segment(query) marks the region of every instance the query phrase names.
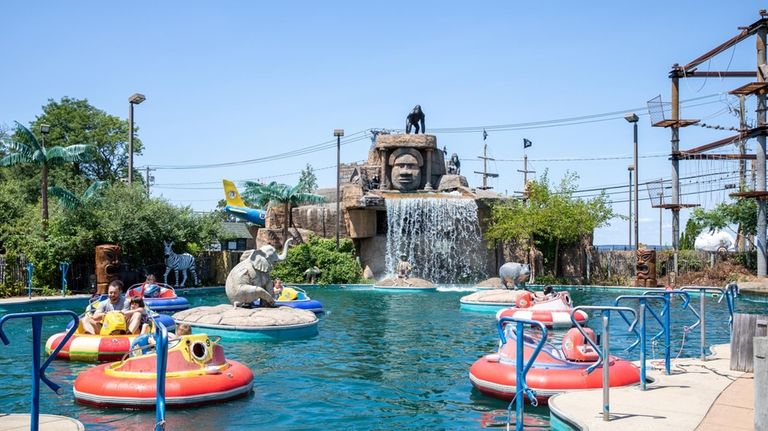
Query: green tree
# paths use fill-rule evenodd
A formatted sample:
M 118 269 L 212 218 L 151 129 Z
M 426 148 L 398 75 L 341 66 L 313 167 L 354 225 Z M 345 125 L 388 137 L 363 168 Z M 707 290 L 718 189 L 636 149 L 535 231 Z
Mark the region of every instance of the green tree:
M 732 203 L 721 203 L 711 210 L 707 210 L 700 208 L 695 208 L 687 225 L 685 234 L 688 235 L 688 228 L 691 224 L 691 249 L 696 236 L 706 228 L 711 232 L 726 229 L 731 231 L 738 236 L 740 232 L 746 238 L 753 237 L 757 232 L 757 204 L 754 199 L 742 198 L 738 198 Z M 732 226 L 738 226 L 738 230 L 734 230 Z
M 96 147 L 89 145 L 78 144 L 65 147 L 58 146 L 48 147 L 41 143 L 29 129 L 17 123 L 17 130 L 12 139 L 8 140 L 6 144 L 11 152 L 0 159 L 0 166 L 13 166 L 25 164 L 33 164 L 41 167 L 41 178 L 42 212 L 43 228 L 45 228 L 48 217 L 48 175 L 50 166 L 67 162 L 83 162 L 91 159 Z
M 554 273 L 557 277 L 559 249 L 563 245 L 574 243 L 584 235 L 592 234 L 595 229 L 607 225 L 609 220 L 615 216 L 605 193 L 588 200 L 574 198 L 578 176 L 574 173 L 567 173 L 556 188 L 549 183 L 547 171 L 541 178 L 530 182 L 528 186 L 528 197 L 524 200 L 514 200 L 495 205 L 492 209 L 491 222 L 486 237 L 491 240 L 502 241 L 514 241 L 519 244 L 525 244 L 528 249 L 534 248 L 537 244 L 546 248 L 551 247 L 554 254 Z
M 317 182 L 317 178 L 314 172 L 314 170 L 311 164 L 307 164 L 305 168 L 301 171 L 301 175 L 299 180 L 299 184 L 303 184 L 304 186 L 301 192 L 308 193 L 313 193 L 317 190 L 318 186 Z
M 292 225 L 292 217 L 291 210 L 292 206 L 302 203 L 319 203 L 324 202 L 325 198 L 319 195 L 303 192 L 307 187 L 304 183 L 300 182 L 293 187 L 275 182 L 264 184 L 248 181 L 245 184 L 245 189 L 243 196 L 260 207 L 282 205 L 284 210 L 283 239 L 287 238 L 289 226 Z
M 89 179 L 115 182 L 127 177 L 128 153 L 127 142 L 129 130 L 128 121 L 109 114 L 89 104 L 87 99 L 80 100 L 64 96 L 59 102 L 49 99 L 47 104 L 42 107 L 43 113 L 35 119 L 32 125 L 36 131 L 40 124 L 47 124 L 52 127 L 45 141 L 50 145 L 69 145 L 73 143 L 94 144 L 100 157 L 75 165 L 75 173 L 83 175 Z M 134 154 L 141 154 L 143 149 L 142 141 L 135 137 L 133 144 Z M 138 172 L 134 172 L 134 178 L 141 178 Z

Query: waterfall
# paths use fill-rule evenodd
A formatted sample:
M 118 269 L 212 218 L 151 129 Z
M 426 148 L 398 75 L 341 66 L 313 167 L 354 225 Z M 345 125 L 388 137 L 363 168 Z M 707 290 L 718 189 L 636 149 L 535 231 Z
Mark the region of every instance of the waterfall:
M 474 199 L 438 198 L 386 198 L 387 223 L 386 266 L 389 276 L 394 276 L 401 255 L 405 254 L 413 267 L 412 277 L 422 278 L 437 283 L 469 283 L 485 278 L 484 257 L 486 253 L 481 242 L 482 237 L 477 214 L 478 209 Z

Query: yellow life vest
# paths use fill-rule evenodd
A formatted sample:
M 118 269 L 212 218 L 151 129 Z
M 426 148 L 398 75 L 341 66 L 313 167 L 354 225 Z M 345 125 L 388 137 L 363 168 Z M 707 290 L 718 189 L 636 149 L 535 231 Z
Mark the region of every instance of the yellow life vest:
M 290 287 L 284 287 L 279 297 L 278 296 L 278 301 L 291 301 L 296 300 L 298 296 L 298 291 Z
M 102 326 L 100 331 L 100 335 L 104 335 L 125 334 L 127 331 L 127 326 L 125 317 L 122 312 L 108 312 L 104 317 L 102 322 Z

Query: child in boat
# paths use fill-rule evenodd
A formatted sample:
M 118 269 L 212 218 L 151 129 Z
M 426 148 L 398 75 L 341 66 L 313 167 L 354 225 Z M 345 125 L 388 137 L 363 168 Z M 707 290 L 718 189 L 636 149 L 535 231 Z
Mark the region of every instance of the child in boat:
M 146 297 L 154 297 L 158 295 L 160 291 L 160 287 L 156 283 L 155 276 L 152 274 L 148 274 L 145 281 L 141 286 L 140 290 L 141 296 Z
M 126 320 L 130 322 L 128 326 L 128 331 L 133 334 L 141 333 L 142 334 L 148 333 L 150 329 L 149 324 L 149 320 L 143 298 L 139 297 L 133 297 L 130 301 L 129 310 L 123 312 L 126 317 Z M 130 319 L 129 316 L 136 313 L 140 314 L 141 317 L 137 319 Z
M 153 334 L 149 333 L 145 333 L 135 338 L 131 345 L 130 351 L 132 356 L 136 356 L 146 354 L 149 350 L 155 346 L 156 342 Z M 185 323 L 181 323 L 176 326 L 175 333 L 168 333 L 168 339 L 169 341 L 177 339 L 183 336 L 192 334 L 191 326 Z
M 279 298 L 283 290 L 282 280 L 280 279 L 275 279 L 274 281 L 273 290 L 274 294 L 274 298 Z

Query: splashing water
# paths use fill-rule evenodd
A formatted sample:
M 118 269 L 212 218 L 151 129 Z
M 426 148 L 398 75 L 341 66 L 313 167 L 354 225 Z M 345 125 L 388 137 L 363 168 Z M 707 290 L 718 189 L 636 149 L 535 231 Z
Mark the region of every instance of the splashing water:
M 411 276 L 425 279 L 437 283 L 448 283 L 473 282 L 485 278 L 486 272 L 484 261 L 485 251 L 481 243 L 482 237 L 477 215 L 478 209 L 474 199 L 418 198 L 386 199 L 387 225 L 386 266 L 389 276 L 394 276 L 400 255 L 405 254 L 413 267 Z

